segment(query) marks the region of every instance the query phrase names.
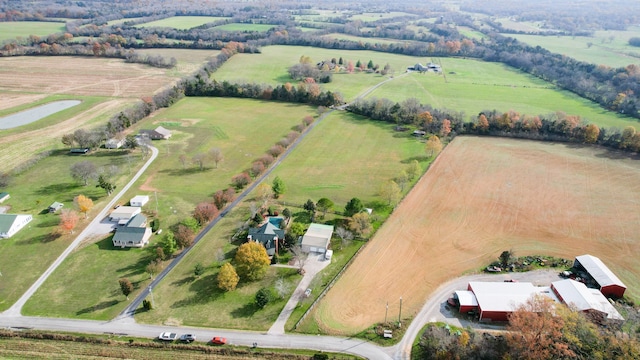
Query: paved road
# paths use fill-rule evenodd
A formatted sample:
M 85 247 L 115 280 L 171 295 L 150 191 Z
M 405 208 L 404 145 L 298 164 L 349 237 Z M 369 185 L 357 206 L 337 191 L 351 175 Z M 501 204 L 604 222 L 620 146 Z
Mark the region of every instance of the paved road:
M 23 295 L 11 307 L 1 314 L 8 316 L 19 316 L 24 305 L 28 300 L 44 282 L 66 258 L 70 253 L 74 250 L 86 239 L 96 232 L 96 229 L 101 227 L 101 222 L 113 206 L 128 190 L 139 178 L 146 170 L 151 163 L 155 160 L 158 155 L 158 150 L 154 147 L 150 147 L 152 151 L 152 155 L 142 167 L 126 185 L 112 199 L 100 213 L 96 215 L 89 225 L 83 230 L 69 246 Z

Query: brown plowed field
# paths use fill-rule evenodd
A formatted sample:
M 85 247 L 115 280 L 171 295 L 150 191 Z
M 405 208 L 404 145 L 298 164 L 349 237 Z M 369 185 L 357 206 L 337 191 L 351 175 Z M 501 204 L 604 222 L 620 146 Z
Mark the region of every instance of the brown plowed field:
M 412 316 L 420 309 L 429 295 L 443 282 L 467 272 L 476 271 L 497 258 L 503 250 L 513 250 L 516 255 L 543 254 L 570 258 L 587 253 L 600 257 L 628 286 L 627 295 L 640 301 L 640 160 L 599 148 L 573 145 L 495 138 L 458 137 L 449 145 L 344 274 L 316 308 L 313 316 L 324 331 L 352 334 L 385 319 L 385 303 L 389 301 L 389 319 L 397 319 L 402 296 L 402 318 Z

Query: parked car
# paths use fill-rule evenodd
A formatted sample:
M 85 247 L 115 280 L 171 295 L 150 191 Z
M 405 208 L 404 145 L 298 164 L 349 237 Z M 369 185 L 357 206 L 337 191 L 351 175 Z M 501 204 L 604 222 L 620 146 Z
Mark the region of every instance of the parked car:
M 174 341 L 177 337 L 177 333 L 167 332 L 162 332 L 158 337 L 159 340 L 168 341 Z
M 182 334 L 179 339 L 182 342 L 190 343 L 191 342 L 196 341 L 196 335 L 194 334 Z
M 305 297 L 309 297 L 311 295 L 312 289 L 309 288 L 305 290 L 304 295 Z
M 215 345 L 223 345 L 227 343 L 227 339 L 223 337 L 219 337 L 217 336 L 213 338 L 212 337 L 211 343 Z

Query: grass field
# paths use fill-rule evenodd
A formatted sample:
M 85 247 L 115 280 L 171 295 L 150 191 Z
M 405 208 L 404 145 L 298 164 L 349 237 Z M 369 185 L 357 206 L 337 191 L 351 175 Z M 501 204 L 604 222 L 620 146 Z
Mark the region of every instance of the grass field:
M 342 334 L 354 334 L 383 319 L 386 300 L 403 298 L 403 315 L 410 318 L 419 310 L 430 293 L 445 281 L 465 273 L 477 271 L 498 257 L 502 251 L 510 249 L 517 255 L 543 254 L 571 259 L 580 254 L 590 254 L 600 257 L 628 287 L 627 295 L 637 302 L 640 298 L 640 264 L 636 261 L 640 253 L 640 243 L 634 235 L 640 230 L 640 164 L 628 155 L 594 147 L 494 138 L 458 137 L 440 155 L 428 172 L 408 195 L 323 300 L 308 319 L 323 331 Z
M 634 37 L 640 37 L 640 28 L 636 27 L 626 31 L 599 31 L 592 37 L 552 36 L 526 35 L 518 35 L 508 34 L 507 36 L 515 38 L 531 46 L 540 46 L 552 52 L 568 56 L 578 60 L 599 65 L 604 65 L 612 67 L 625 67 L 630 64 L 640 65 L 640 48 L 628 45 L 629 38 Z
M 465 112 L 467 121 L 482 111 L 495 109 L 503 112 L 514 110 L 522 114 L 535 115 L 545 115 L 559 111 L 574 115 L 579 115 L 582 119 L 600 126 L 623 128 L 630 125 L 640 130 L 640 124 L 637 120 L 606 111 L 596 104 L 567 91 L 560 90 L 542 80 L 500 64 L 465 59 L 449 58 L 440 58 L 435 61 L 441 63 L 444 75 L 431 72 L 423 74 L 414 72 L 387 83 L 370 93 L 368 97 L 385 98 L 399 102 L 411 97 L 417 98 L 421 103 L 428 104 L 438 109 L 448 109 Z
M 161 124 L 173 132 L 171 140 L 154 142 L 160 151 L 159 158 L 149 167 L 147 174 L 123 197 L 124 202 L 137 194 L 152 195 L 152 202 L 147 207 L 147 211 L 154 212 L 156 208 L 164 230 L 190 216 L 197 203 L 211 199 L 211 195 L 218 190 L 228 189 L 232 177 L 246 169 L 267 150 L 290 131 L 305 116 L 313 113 L 313 109 L 307 106 L 238 99 L 218 98 L 185 98 L 170 108 L 161 110 L 150 119 L 137 124 L 135 128 L 152 128 Z M 118 279 L 125 276 L 137 284 L 136 294 L 150 278 L 145 272 L 146 265 L 150 262 L 154 245 L 161 238 L 154 236 L 151 244 L 144 249 L 119 250 L 111 248 L 110 237 L 78 252 L 50 277 L 25 307 L 25 313 L 37 315 L 107 319 L 121 311 L 127 305 L 123 297 L 119 296 Z M 205 163 L 205 170 L 201 171 L 190 160 L 196 153 L 205 152 L 214 147 L 221 149 L 225 159 L 215 168 L 213 162 Z M 209 267 L 215 253 L 207 251 L 204 259 L 197 260 Z M 179 157 L 184 154 L 188 160 L 185 168 L 180 164 Z M 199 287 L 212 285 L 207 282 L 197 281 Z M 192 273 L 195 262 L 185 272 Z M 186 289 L 194 284 L 185 282 Z M 95 282 L 96 277 L 100 278 L 101 282 Z M 213 242 L 216 247 L 221 243 Z
M 129 166 L 135 171 L 140 163 L 139 155 L 132 156 L 130 165 L 124 151 L 102 151 L 86 156 L 72 156 L 65 150 L 60 150 L 40 161 L 38 165 L 12 179 L 10 186 L 2 190 L 11 193 L 11 198 L 2 205 L 10 207 L 9 213 L 31 214 L 34 218 L 31 223 L 11 238 L 0 241 L 0 271 L 3 275 L 0 279 L 0 312 L 12 305 L 73 240 L 74 236 L 70 234 L 64 234 L 58 239 L 49 236 L 57 229 L 59 222 L 59 215 L 46 212 L 47 207 L 55 201 L 62 202 L 66 208 L 73 208 L 73 198 L 80 194 L 90 197 L 94 203 L 94 210 L 89 213 L 89 218 L 103 207 L 108 199 L 103 189 L 95 187 L 95 183 L 91 181 L 88 186 L 83 186 L 71 178 L 69 169 L 72 164 L 86 160 L 93 162 L 99 169 L 113 165 L 119 167 L 119 173 L 113 178 L 117 186 L 122 186 Z M 91 219 L 82 219 L 78 222 L 77 230 L 82 229 Z
M 334 33 L 329 34 L 322 36 L 324 37 L 339 40 L 346 40 L 365 43 L 373 44 L 386 45 L 402 43 L 408 43 L 408 41 L 403 40 L 389 39 L 379 38 L 363 37 L 344 34 Z
M 265 32 L 275 27 L 275 25 L 263 24 L 256 24 L 234 23 L 217 26 L 210 29 L 214 30 L 220 30 L 234 32 Z
M 187 30 L 201 25 L 219 20 L 223 20 L 227 18 L 223 17 L 202 16 L 176 16 L 167 18 L 142 24 L 136 25 L 136 27 L 141 28 L 160 27 L 164 27 L 173 28 L 179 30 Z
M 0 22 L 0 42 L 11 39 L 15 39 L 20 37 L 25 39 L 31 35 L 36 35 L 41 37 L 45 37 L 50 34 L 65 32 L 65 24 L 60 22 L 22 21 L 16 22 Z
M 359 20 L 364 22 L 368 22 L 375 21 L 383 19 L 390 19 L 398 17 L 403 17 L 407 16 L 412 17 L 418 17 L 414 14 L 401 12 L 385 12 L 383 13 L 364 13 L 351 16 L 351 20 Z
M 154 49 L 136 49 L 135 52 L 146 55 L 160 55 L 168 59 L 175 58 L 178 62 L 175 68 L 167 71 L 167 74 L 178 76 L 186 76 L 191 74 L 202 66 L 202 64 L 208 60 L 217 56 L 221 52 L 218 50 L 208 50 L 186 49 L 172 49 L 168 48 L 164 49 L 160 48 Z
M 328 197 L 336 203 L 336 210 L 341 210 L 351 197 L 360 197 L 364 200 L 374 200 L 377 196 L 377 190 L 381 183 L 398 175 L 401 170 L 407 167 L 406 162 L 415 158 L 425 162 L 423 144 L 406 136 L 396 137 L 387 124 L 368 121 L 346 114 L 335 114 L 324 119 L 265 182 L 271 183 L 273 176 L 281 176 L 288 189 L 278 201 L 286 204 L 301 203 L 310 198 L 316 201 L 323 196 Z M 142 322 L 165 323 L 176 319 L 179 323 L 208 326 L 261 329 L 268 328 L 278 315 L 278 311 L 248 316 L 237 309 L 251 301 L 250 296 L 259 288 L 249 283 L 243 297 L 237 298 L 233 294 L 219 295 L 214 288 L 204 288 L 202 284 L 193 284 L 185 279 L 191 278 L 196 262 L 211 266 L 211 283 L 220 263 L 216 261 L 216 254 L 221 248 L 228 258 L 238 244 L 229 244 L 229 240 L 236 230 L 239 223 L 246 219 L 248 203 L 255 197 L 251 193 L 244 205 L 230 213 L 207 236 L 168 276 L 154 292 L 156 302 L 162 311 L 138 314 L 135 319 Z M 317 280 L 315 293 L 319 293 L 328 280 Z M 305 169 L 305 176 L 300 176 L 300 169 Z M 342 253 L 336 253 L 336 257 L 347 256 Z M 367 163 L 363 167 L 353 165 Z M 347 262 L 347 257 L 340 261 Z

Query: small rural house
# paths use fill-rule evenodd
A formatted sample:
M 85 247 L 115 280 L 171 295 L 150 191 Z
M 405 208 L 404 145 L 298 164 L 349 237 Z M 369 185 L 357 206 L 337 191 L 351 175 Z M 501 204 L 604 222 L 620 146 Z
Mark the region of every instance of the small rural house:
M 54 213 L 63 208 L 64 204 L 59 202 L 53 202 L 48 208 L 48 212 L 50 213 Z
M 602 294 L 607 297 L 612 297 L 621 298 L 626 290 L 626 285 L 598 258 L 594 256 L 586 254 L 587 255 L 576 256 L 574 263 L 574 268 L 585 271 L 597 284 Z
M 118 222 L 119 225 L 125 225 L 135 216 L 141 213 L 141 208 L 133 206 L 121 206 L 116 209 L 112 211 L 112 212 L 109 216 L 110 221 L 114 222 Z
M 301 243 L 302 251 L 309 253 L 322 253 L 324 254 L 330 245 L 330 241 L 332 236 L 334 227 L 330 225 L 326 225 L 313 223 L 310 225 L 302 239 Z
M 125 140 L 123 139 L 112 138 L 108 140 L 107 140 L 105 144 L 105 148 L 110 149 L 117 149 L 123 146 L 125 142 Z
M 32 215 L 24 214 L 0 214 L 0 238 L 9 238 L 19 231 L 29 223 L 33 220 Z
M 137 214 L 130 219 L 127 223 L 126 226 L 118 228 L 112 240 L 115 247 L 142 247 L 146 245 L 151 237 L 152 231 L 150 227 L 147 227 L 147 218 L 141 214 Z
M 161 126 L 159 126 L 155 129 L 151 130 L 146 129 L 140 130 L 140 134 L 147 137 L 152 140 L 166 140 L 170 138 L 172 134 L 171 135 L 171 131 Z
M 2 203 L 10 198 L 10 194 L 6 192 L 1 192 L 0 195 L 0 203 Z
M 141 207 L 145 205 L 149 200 L 149 196 L 145 195 L 137 195 L 131 199 L 130 202 L 130 206 L 137 207 Z
M 285 236 L 285 232 L 277 226 L 270 221 L 267 221 L 261 226 L 257 228 L 250 228 L 249 232 L 247 237 L 248 241 L 255 241 L 260 243 L 266 248 L 268 256 L 273 256 L 276 252 L 278 247 L 278 243 L 284 241 Z

